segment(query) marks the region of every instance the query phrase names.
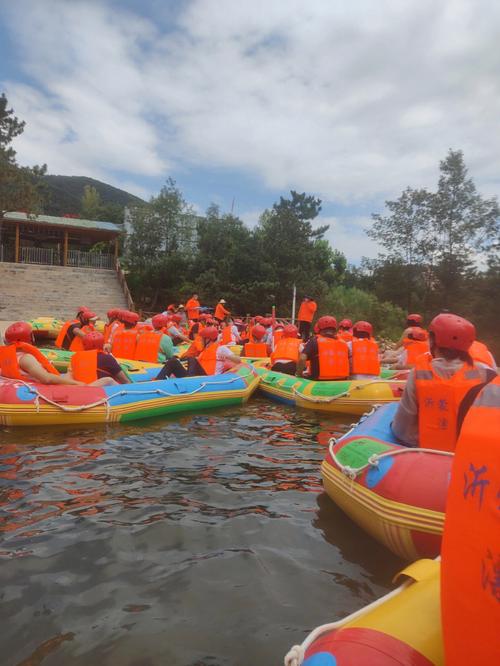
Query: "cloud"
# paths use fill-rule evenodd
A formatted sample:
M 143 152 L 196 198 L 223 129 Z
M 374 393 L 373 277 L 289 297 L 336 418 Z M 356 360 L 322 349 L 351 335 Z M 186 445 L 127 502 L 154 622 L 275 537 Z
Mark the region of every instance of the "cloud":
M 405 186 L 435 186 L 438 162 L 450 147 L 463 149 L 472 174 L 488 193 L 494 192 L 500 164 L 500 135 L 497 128 L 500 109 L 500 51 L 497 47 L 500 6 L 485 0 L 408 0 L 404 2 L 360 0 L 344 3 L 327 0 L 237 3 L 232 0 L 192 0 L 175 13 L 175 23 L 166 23 L 168 12 L 159 14 L 157 21 L 141 16 L 130 0 L 124 10 L 120 3 L 73 0 L 22 0 L 11 5 L 8 22 L 29 81 L 7 81 L 7 94 L 18 115 L 27 121 L 26 133 L 16 143 L 20 159 L 26 163 L 47 161 L 51 172 L 90 175 L 105 179 L 120 171 L 123 181 L 134 181 L 134 177 L 162 178 L 176 170 L 222 168 L 259 178 L 263 189 L 283 191 L 291 189 L 316 193 L 326 202 L 341 202 L 352 206 L 397 195 Z M 349 252 L 357 252 L 348 225 L 361 223 L 352 218 L 332 223 Z
M 325 237 L 330 243 L 333 248 L 339 250 L 344 253 L 349 263 L 359 264 L 363 256 L 370 257 L 376 257 L 382 248 L 376 242 L 372 240 L 366 235 L 366 230 L 371 226 L 371 218 L 364 216 L 346 216 L 341 218 L 333 216 L 329 217 L 323 216 L 316 219 L 316 226 L 329 224 L 331 228 L 326 232 Z

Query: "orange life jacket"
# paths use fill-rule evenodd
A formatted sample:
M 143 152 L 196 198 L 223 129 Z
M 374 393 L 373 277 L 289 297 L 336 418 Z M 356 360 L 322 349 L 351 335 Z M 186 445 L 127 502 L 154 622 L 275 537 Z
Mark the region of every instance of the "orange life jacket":
M 216 318 L 220 320 L 223 320 L 230 312 L 224 308 L 223 304 L 218 303 L 215 309 L 214 316 Z
M 131 329 L 122 329 L 116 332 L 113 339 L 112 346 L 112 353 L 116 358 L 120 358 L 134 360 L 135 356 L 137 341 L 137 331 L 135 327 Z
M 232 330 L 232 326 L 228 325 L 223 328 L 222 333 L 222 344 L 226 345 L 230 344 L 234 344 L 234 340 Z
M 78 319 L 74 319 L 68 321 L 64 323 L 55 341 L 55 346 L 59 348 L 63 347 L 64 340 L 69 327 L 74 324 L 82 324 Z
M 112 344 L 114 337 L 118 331 L 124 328 L 124 324 L 118 321 L 114 321 L 105 328 L 104 338 L 104 342 Z
M 283 337 L 283 329 L 278 329 L 273 332 L 273 341 L 275 347 L 278 343 Z
M 199 353 L 203 350 L 203 345 L 201 337 L 197 335 L 197 339 L 194 340 L 189 347 L 180 357 L 182 359 L 193 357 L 197 357 Z
M 200 353 L 197 358 L 200 364 L 205 371 L 207 375 L 214 375 L 216 367 L 216 361 L 217 351 L 220 346 L 220 343 L 213 343 L 203 349 Z
M 418 358 L 415 367 L 415 380 L 418 403 L 419 433 L 419 443 L 420 447 L 453 452 L 456 444 L 456 429 L 458 410 L 460 403 L 469 389 L 481 382 L 485 376 L 476 367 L 465 364 L 449 379 L 442 378 L 433 369 L 430 355 L 424 354 Z
M 466 415 L 457 444 L 448 492 L 441 555 L 441 611 L 446 665 L 474 664 L 492 666 L 499 663 L 500 591 L 500 516 L 499 503 L 500 475 L 498 434 L 500 430 L 500 377 L 496 378 L 482 389 Z
M 354 338 L 353 334 L 351 331 L 342 329 L 338 331 L 338 338 L 345 341 L 346 342 L 352 341 Z
M 468 351 L 473 360 L 479 362 L 483 363 L 487 365 L 492 368 L 496 367 L 495 366 L 495 360 L 493 356 L 486 345 L 476 340 L 472 344 Z
M 90 384 L 98 379 L 98 367 L 97 363 L 98 359 L 98 350 L 83 350 L 75 353 L 71 359 L 71 367 L 72 375 L 75 380 Z
M 140 361 L 154 363 L 158 363 L 158 355 L 163 334 L 163 331 L 147 331 L 149 332 L 142 333 L 138 336 L 135 354 L 135 359 Z
M 300 306 L 297 317 L 298 321 L 312 322 L 315 313 L 317 308 L 317 304 L 313 301 L 303 301 Z
M 244 345 L 244 357 L 255 357 L 264 358 L 268 356 L 267 346 L 265 343 L 249 342 Z
M 428 341 L 421 341 L 405 338 L 403 341 L 403 345 L 406 350 L 407 356 L 406 365 L 415 366 L 417 358 L 423 354 L 428 353 L 430 350 Z
M 318 350 L 319 372 L 318 380 L 333 380 L 348 377 L 350 372 L 349 365 L 348 349 L 347 345 L 344 341 L 334 338 L 330 338 L 319 335 L 317 337 Z
M 0 347 L 0 373 L 3 377 L 15 379 L 25 380 L 29 378 L 20 368 L 17 356 L 18 351 L 32 355 L 42 366 L 45 370 L 51 374 L 58 375 L 60 374 L 42 353 L 38 348 L 30 344 L 22 342 L 18 342 Z
M 279 359 L 298 362 L 300 353 L 300 348 L 302 344 L 302 339 L 286 337 L 279 340 L 274 351 L 271 353 L 271 361 L 274 362 Z
M 352 374 L 361 374 L 378 376 L 380 373 L 379 348 L 377 342 L 371 338 L 353 338 L 352 343 Z

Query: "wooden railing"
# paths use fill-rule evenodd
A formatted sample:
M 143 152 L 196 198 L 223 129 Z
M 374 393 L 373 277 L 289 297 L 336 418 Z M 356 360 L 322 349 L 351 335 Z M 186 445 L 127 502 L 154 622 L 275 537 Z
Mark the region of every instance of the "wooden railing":
M 116 259 L 115 267 L 118 279 L 126 299 L 128 308 L 133 311 L 135 310 L 135 305 L 127 284 L 125 275 L 123 270 L 118 259 Z

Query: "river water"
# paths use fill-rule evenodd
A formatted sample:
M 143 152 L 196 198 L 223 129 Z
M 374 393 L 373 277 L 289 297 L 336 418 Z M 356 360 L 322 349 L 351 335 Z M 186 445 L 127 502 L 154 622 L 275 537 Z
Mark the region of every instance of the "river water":
M 88 428 L 0 429 L 0 657 L 2 665 L 195 666 L 270 666 L 282 663 L 283 655 L 315 626 L 344 616 L 386 592 L 401 562 L 352 524 L 322 492 L 320 465 L 329 435 L 344 433 L 353 417 L 333 419 L 253 398 L 247 406 L 121 426 Z

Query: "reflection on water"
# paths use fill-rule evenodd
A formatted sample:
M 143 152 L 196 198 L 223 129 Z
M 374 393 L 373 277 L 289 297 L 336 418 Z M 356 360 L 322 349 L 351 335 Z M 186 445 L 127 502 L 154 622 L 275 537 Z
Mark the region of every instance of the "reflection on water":
M 313 626 L 348 613 L 383 592 L 399 563 L 358 529 L 323 495 L 319 468 L 329 435 L 345 432 L 348 424 L 256 400 L 243 408 L 151 421 L 134 425 L 87 428 L 5 429 L 0 431 L 0 553 L 2 577 L 2 663 L 102 665 L 236 665 L 281 663 L 283 653 Z

